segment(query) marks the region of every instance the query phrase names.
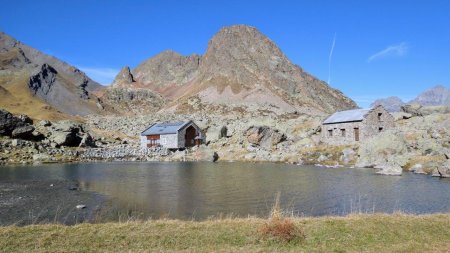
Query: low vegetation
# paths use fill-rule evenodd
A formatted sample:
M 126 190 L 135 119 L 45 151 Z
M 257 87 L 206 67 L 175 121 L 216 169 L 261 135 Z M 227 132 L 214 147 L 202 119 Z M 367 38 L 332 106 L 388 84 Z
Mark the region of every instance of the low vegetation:
M 352 215 L 344 217 L 290 218 L 286 224 L 290 227 L 301 228 L 305 238 L 298 240 L 274 240 L 270 238 L 261 236 L 261 229 L 270 224 L 270 220 L 253 218 L 241 219 L 218 219 L 199 222 L 172 220 L 155 220 L 142 222 L 136 221 L 121 223 L 91 224 L 81 224 L 73 226 L 55 225 L 35 225 L 22 227 L 10 226 L 0 228 L 0 251 L 5 252 L 139 252 L 234 252 L 238 251 L 243 252 L 448 252 L 450 248 L 450 214 L 423 215 L 419 216 L 402 214 L 373 214 L 369 215 Z

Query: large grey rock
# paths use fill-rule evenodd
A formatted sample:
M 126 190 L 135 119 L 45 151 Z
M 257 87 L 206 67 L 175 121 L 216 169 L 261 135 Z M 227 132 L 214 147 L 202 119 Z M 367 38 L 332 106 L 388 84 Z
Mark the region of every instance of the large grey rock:
M 356 165 L 358 167 L 371 167 L 384 164 L 388 160 L 397 162 L 397 164 L 404 165 L 406 164 L 409 158 L 408 147 L 405 137 L 401 133 L 394 129 L 392 129 L 381 133 L 361 143 L 358 152 L 358 157 Z
M 410 114 L 414 116 L 423 116 L 421 111 L 420 110 L 422 107 L 422 105 L 416 103 L 414 104 L 408 104 L 401 106 L 401 110 L 402 112 Z
M 40 153 L 38 154 L 34 154 L 32 158 L 34 162 L 47 162 L 51 161 L 51 159 L 50 155 L 44 153 Z
M 198 161 L 203 161 L 216 162 L 219 158 L 218 154 L 215 151 L 208 147 L 204 145 L 203 145 L 201 146 L 200 146 L 195 150 L 193 155 L 195 160 Z
M 410 171 L 416 174 L 427 174 L 424 169 L 424 166 L 421 164 L 415 164 L 415 165 L 411 167 Z
M 357 152 L 356 154 L 355 150 L 354 150 L 350 148 L 347 148 L 342 151 L 342 156 L 341 154 L 340 161 L 344 164 L 348 164 L 356 160 Z
M 433 170 L 432 176 L 437 177 L 446 178 L 450 178 L 450 160 L 448 160 Z
M 80 142 L 79 147 L 96 147 L 95 142 L 91 135 L 89 133 L 85 133 L 82 138 Z
M 46 120 L 41 120 L 38 124 L 38 126 L 43 127 L 48 127 L 52 125 L 52 123 L 50 121 Z
M 71 146 L 75 147 L 80 145 L 82 138 L 75 133 L 73 132 L 53 132 L 49 139 L 51 141 L 57 145 L 60 146 Z
M 275 129 L 265 126 L 252 126 L 246 130 L 244 134 L 246 137 L 248 142 L 254 144 L 255 144 L 267 149 L 271 149 L 276 145 L 281 142 L 285 141 L 287 137 L 277 129 Z
M 395 163 L 386 163 L 375 167 L 375 168 L 380 170 L 375 173 L 382 175 L 399 176 L 403 175 L 402 174 L 402 170 L 403 171 L 402 167 Z
M 11 136 L 12 133 L 16 128 L 26 126 L 30 123 L 30 119 L 28 117 L 22 116 L 15 116 L 9 112 L 5 110 L 0 109 L 0 135 L 9 136 Z
M 71 121 L 64 120 L 64 121 L 53 122 L 53 128 L 55 131 L 70 132 L 78 133 L 84 131 L 83 125 L 79 123 Z
M 18 127 L 13 130 L 11 136 L 14 138 L 27 139 L 31 139 L 35 137 L 33 134 L 33 132 L 35 129 L 36 128 L 32 125 L 26 125 L 24 126 Z
M 226 126 L 219 126 L 215 127 L 211 127 L 207 130 L 206 137 L 206 142 L 215 142 L 222 138 L 226 138 L 227 136 L 227 132 L 228 130 Z

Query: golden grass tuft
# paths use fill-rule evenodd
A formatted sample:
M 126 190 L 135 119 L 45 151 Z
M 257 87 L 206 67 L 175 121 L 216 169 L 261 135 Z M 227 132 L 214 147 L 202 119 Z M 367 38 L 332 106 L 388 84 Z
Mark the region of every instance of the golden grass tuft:
M 271 240 L 281 242 L 285 242 L 300 241 L 305 238 L 305 234 L 302 228 L 295 224 L 293 218 L 286 217 L 283 213 L 280 206 L 280 193 L 278 193 L 276 197 L 275 203 L 272 208 L 269 220 L 262 225 L 259 229 L 259 234 L 262 240 Z

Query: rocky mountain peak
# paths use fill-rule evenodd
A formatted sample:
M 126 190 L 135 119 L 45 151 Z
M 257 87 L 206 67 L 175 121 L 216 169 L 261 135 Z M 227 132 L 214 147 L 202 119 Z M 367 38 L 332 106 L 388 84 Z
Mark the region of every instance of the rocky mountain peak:
M 171 50 L 167 50 L 145 61 L 134 69 L 132 72 L 135 79 L 142 87 L 147 87 L 153 89 L 158 89 L 161 91 L 167 86 L 179 86 L 187 83 L 195 77 L 201 58 L 201 56 L 195 54 L 188 56 L 183 56 L 180 54 Z
M 356 104 L 338 91 L 331 88 L 325 83 L 305 72 L 299 67 L 291 62 L 274 42 L 255 28 L 250 26 L 242 25 L 237 25 L 223 28 L 209 41 L 208 47 L 199 68 L 199 76 L 195 79 L 200 85 L 200 96 L 204 101 L 216 103 L 221 95 L 230 97 L 222 102 L 241 104 L 245 99 L 244 104 L 253 104 L 265 109 L 278 110 L 285 112 L 302 111 L 306 112 L 311 109 L 324 112 L 333 112 L 337 110 L 355 108 Z M 217 92 L 210 88 L 215 87 Z
M 450 90 L 444 86 L 442 85 L 438 85 L 420 94 L 413 100 L 409 102 L 412 103 L 417 103 L 426 106 L 432 106 L 443 105 L 450 106 Z
M 400 111 L 402 106 L 405 105 L 405 101 L 404 103 L 400 98 L 395 96 L 393 96 L 386 98 L 382 99 L 378 99 L 374 101 L 371 105 L 371 107 L 374 107 L 378 105 L 382 105 L 385 109 L 391 112 L 396 112 Z
M 149 89 L 175 102 L 167 105 L 171 107 L 190 108 L 189 101 L 198 101 L 203 105 L 211 104 L 215 109 L 218 106 L 248 108 L 258 111 L 275 111 L 279 113 L 296 113 L 300 112 L 313 114 L 322 113 L 329 113 L 339 110 L 356 108 L 356 104 L 340 92 L 330 87 L 322 81 L 307 73 L 288 59 L 276 45 L 273 41 L 253 27 L 244 25 L 236 25 L 223 28 L 210 39 L 206 53 L 202 56 L 197 55 L 183 56 L 171 50 L 162 52 L 147 60 L 131 71 L 136 82 L 125 87 L 142 88 Z M 196 108 L 206 108 L 200 106 Z
M 129 67 L 128 66 L 124 66 L 121 70 L 116 76 L 112 84 L 112 88 L 113 87 L 127 86 L 135 82 L 134 78 Z

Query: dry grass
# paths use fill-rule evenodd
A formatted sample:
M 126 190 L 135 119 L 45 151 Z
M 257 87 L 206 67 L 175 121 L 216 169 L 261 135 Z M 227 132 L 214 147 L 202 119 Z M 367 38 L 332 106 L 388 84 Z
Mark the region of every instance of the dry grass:
M 269 220 L 261 219 L 231 219 L 196 222 L 192 221 L 160 220 L 141 222 L 136 221 L 123 223 L 89 224 L 81 224 L 73 226 L 55 225 L 37 225 L 22 227 L 9 226 L 0 228 L 0 252 L 7 252 L 450 252 L 450 214 L 442 214 L 418 216 L 401 214 L 386 215 L 382 214 L 372 214 L 370 215 L 353 215 L 345 217 L 291 218 L 294 225 L 303 229 L 305 236 L 304 240 L 295 240 L 288 242 L 273 240 L 262 240 L 257 232 Z
M 283 213 L 280 207 L 280 193 L 278 193 L 275 203 L 271 211 L 271 214 L 268 221 L 263 224 L 259 230 L 260 235 L 262 240 L 272 240 L 274 241 L 290 243 L 290 242 L 303 240 L 305 237 L 304 231 L 299 226 L 295 224 L 292 217 L 286 217 Z
M 0 92 L 0 108 L 5 109 L 14 114 L 25 114 L 34 119 L 39 119 L 57 120 L 66 119 L 79 120 L 79 117 L 69 116 L 64 114 L 56 110 L 40 99 L 32 95 L 29 90 L 27 84 L 30 73 L 24 71 L 16 74 L 0 76 L 0 84 L 6 92 Z

